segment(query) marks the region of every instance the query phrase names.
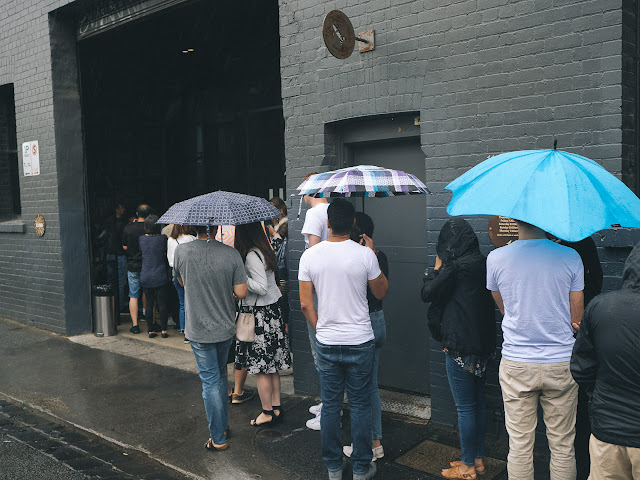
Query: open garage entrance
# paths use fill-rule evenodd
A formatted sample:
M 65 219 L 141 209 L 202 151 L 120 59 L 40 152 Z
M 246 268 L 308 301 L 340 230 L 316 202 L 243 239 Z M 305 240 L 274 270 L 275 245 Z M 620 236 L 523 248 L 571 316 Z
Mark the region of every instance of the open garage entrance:
M 102 255 L 99 237 L 104 220 L 112 214 L 117 203 L 123 201 L 129 210 L 143 202 L 149 204 L 161 214 L 172 204 L 190 197 L 221 189 L 265 197 L 278 194 L 285 185 L 284 136 L 280 80 L 278 4 L 276 0 L 252 0 L 247 2 L 187 2 L 79 41 L 78 50 L 87 180 L 87 197 L 91 229 L 94 282 L 100 280 Z

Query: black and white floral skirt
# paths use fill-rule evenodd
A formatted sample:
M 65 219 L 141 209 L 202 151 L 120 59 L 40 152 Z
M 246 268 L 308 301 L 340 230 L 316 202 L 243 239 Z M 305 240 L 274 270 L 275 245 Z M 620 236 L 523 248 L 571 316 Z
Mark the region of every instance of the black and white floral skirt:
M 253 342 L 244 342 L 236 341 L 235 359 L 236 369 L 246 367 L 248 372 L 252 374 L 268 374 L 291 368 L 291 359 L 288 341 L 281 312 L 278 303 L 269 305 L 252 307 L 255 317 L 256 324 L 255 329 L 255 338 Z

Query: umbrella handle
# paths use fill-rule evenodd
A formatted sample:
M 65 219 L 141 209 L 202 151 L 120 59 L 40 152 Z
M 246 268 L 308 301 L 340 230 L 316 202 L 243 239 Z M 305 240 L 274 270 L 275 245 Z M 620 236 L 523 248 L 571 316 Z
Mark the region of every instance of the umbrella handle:
M 304 194 L 302 197 L 301 195 L 300 202 L 297 216 L 297 220 L 299 220 L 301 213 L 302 205 L 304 197 Z

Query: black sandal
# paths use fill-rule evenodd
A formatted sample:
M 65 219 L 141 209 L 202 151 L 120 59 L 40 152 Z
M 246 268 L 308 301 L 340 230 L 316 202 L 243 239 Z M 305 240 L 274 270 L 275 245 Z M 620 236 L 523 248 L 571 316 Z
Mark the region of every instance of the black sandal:
M 272 408 L 275 414 L 276 411 L 280 413 L 277 415 L 275 415 L 275 420 L 276 422 L 280 422 L 283 421 L 284 413 L 280 405 L 277 406 L 273 405 Z
M 262 423 L 258 424 L 257 421 L 260 414 L 254 419 L 251 421 L 250 425 L 256 427 L 260 427 L 269 424 L 274 424 L 277 417 L 274 414 L 273 410 L 265 410 L 263 409 L 261 413 L 265 414 L 266 415 L 271 416 L 271 419 Z

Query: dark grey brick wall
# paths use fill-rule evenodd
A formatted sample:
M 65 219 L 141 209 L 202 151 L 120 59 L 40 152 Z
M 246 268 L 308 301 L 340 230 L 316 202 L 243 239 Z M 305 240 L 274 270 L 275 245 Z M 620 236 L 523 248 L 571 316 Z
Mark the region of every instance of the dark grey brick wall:
M 623 151 L 622 106 L 623 96 L 623 13 L 634 9 L 633 3 L 610 0 L 453 0 L 380 0 L 360 1 L 280 0 L 282 91 L 286 129 L 287 183 L 290 195 L 307 172 L 328 169 L 325 133 L 324 124 L 344 119 L 420 110 L 422 147 L 425 154 L 425 179 L 434 194 L 427 199 L 428 245 L 433 254 L 438 231 L 447 218 L 446 209 L 450 194 L 441 190 L 448 182 L 491 155 L 510 150 L 550 148 L 556 138 L 559 148 L 592 158 L 616 175 L 621 175 Z M 324 15 L 335 8 L 347 13 L 357 31 L 375 28 L 377 50 L 364 54 L 355 53 L 345 61 L 332 58 L 322 43 L 321 26 Z M 300 312 L 295 285 L 291 295 L 296 366 L 295 390 L 302 393 L 317 393 L 317 383 L 310 361 L 304 319 Z M 433 419 L 439 422 L 455 424 L 455 415 L 439 347 L 432 342 L 424 348 L 430 348 Z M 629 249 L 622 245 L 600 249 L 608 289 L 619 285 L 622 262 Z M 295 279 L 297 262 L 304 246 L 300 235 L 301 221 L 294 221 L 297 203 L 293 203 L 290 236 L 292 275 Z M 503 415 L 495 365 L 488 377 L 489 406 L 498 429 Z M 490 250 L 486 219 L 472 220 L 486 254 Z M 626 28 L 636 21 L 626 17 Z M 421 279 L 416 279 L 416 296 Z
M 58 175 L 56 164 L 49 34 L 49 12 L 68 3 L 64 1 L 7 0 L 0 5 L 0 84 L 14 83 L 17 143 L 33 140 L 39 140 L 41 175 L 33 177 L 23 177 L 21 156 L 19 160 L 19 173 L 22 219 L 26 225 L 26 233 L 0 233 L 0 316 L 5 317 L 63 333 L 66 331 L 64 301 L 64 290 L 58 209 Z M 45 236 L 39 239 L 34 233 L 33 220 L 38 212 L 44 215 L 47 227 Z M 84 232 L 72 232 L 76 235 L 84 235 Z
M 622 178 L 636 193 L 640 195 L 640 163 L 637 158 L 638 119 L 636 113 L 638 105 L 638 71 L 637 71 L 639 47 L 637 43 L 638 27 L 638 2 L 634 0 L 625 0 L 622 5 L 622 87 L 623 91 L 622 98 Z

